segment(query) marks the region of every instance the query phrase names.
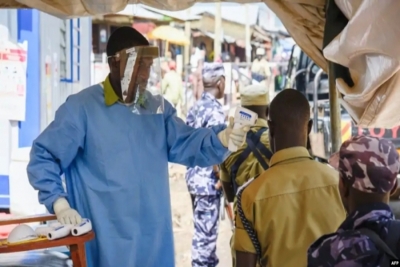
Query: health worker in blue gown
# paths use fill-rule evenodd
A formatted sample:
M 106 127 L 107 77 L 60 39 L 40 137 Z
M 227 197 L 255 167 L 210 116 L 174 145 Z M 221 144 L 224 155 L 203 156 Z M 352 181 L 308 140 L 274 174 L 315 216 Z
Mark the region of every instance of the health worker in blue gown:
M 168 162 L 178 163 L 191 167 L 198 166 L 205 167 L 221 163 L 229 153 L 226 148 L 230 139 L 237 147 L 243 143 L 248 128 L 234 129 L 232 123 L 227 127 L 223 125 L 196 129 L 188 126 L 176 116 L 176 110 L 160 95 L 160 76 L 158 48 L 149 46 L 148 41 L 139 33 L 131 27 L 122 27 L 113 32 L 108 41 L 107 50 L 110 73 L 103 83 L 92 86 L 68 98 L 56 113 L 54 120 L 33 143 L 27 170 L 30 183 L 39 193 L 39 201 L 64 224 L 78 224 L 83 217 L 91 220 L 97 238 L 86 245 L 88 265 L 92 267 L 173 267 L 175 263 L 169 188 Z M 66 190 L 64 190 L 61 175 L 65 175 Z

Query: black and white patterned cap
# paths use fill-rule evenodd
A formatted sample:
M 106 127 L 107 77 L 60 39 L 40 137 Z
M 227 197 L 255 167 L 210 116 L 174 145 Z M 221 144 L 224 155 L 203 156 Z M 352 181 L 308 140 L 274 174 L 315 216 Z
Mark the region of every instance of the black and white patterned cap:
M 204 63 L 202 71 L 202 75 L 204 87 L 209 87 L 216 86 L 217 83 L 221 77 L 225 76 L 225 72 L 223 64 L 221 63 L 213 62 L 215 63 Z

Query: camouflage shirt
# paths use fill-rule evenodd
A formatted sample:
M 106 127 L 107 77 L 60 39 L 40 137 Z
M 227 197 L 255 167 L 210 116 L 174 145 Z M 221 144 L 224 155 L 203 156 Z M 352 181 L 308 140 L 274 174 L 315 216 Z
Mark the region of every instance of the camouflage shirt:
M 376 203 L 361 207 L 348 216 L 339 228 L 336 233 L 323 236 L 311 245 L 308 251 L 308 267 L 332 267 L 336 266 L 345 267 L 378 267 L 385 253 L 380 251 L 370 239 L 366 236 L 353 231 L 354 229 L 367 228 L 376 232 L 380 236 L 382 240 L 386 240 L 388 229 L 388 222 L 395 219 L 388 205 L 383 203 Z
M 201 99 L 197 101 L 193 107 L 188 112 L 187 121 L 187 125 L 195 128 L 206 127 L 208 128 L 217 125 L 224 124 L 225 118 L 224 112 L 222 106 L 215 97 L 206 92 L 202 94 Z M 218 180 L 213 171 L 213 166 L 203 168 L 196 166 L 196 167 L 187 169 L 186 180 L 190 194 L 199 195 L 214 195 L 220 192 L 215 189 L 214 187 Z

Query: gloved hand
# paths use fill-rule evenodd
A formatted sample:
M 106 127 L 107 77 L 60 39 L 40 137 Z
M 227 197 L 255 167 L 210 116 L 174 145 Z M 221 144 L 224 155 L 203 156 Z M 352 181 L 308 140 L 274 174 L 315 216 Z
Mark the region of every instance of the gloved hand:
M 234 125 L 234 118 L 230 116 L 229 120 L 229 124 L 227 128 L 219 133 L 218 137 L 221 142 L 223 146 L 228 147 L 230 139 L 236 147 L 240 147 L 244 144 L 246 137 L 247 133 L 250 129 L 250 127 L 249 126 L 245 126 L 237 129 L 233 129 Z
M 77 211 L 71 208 L 68 202 L 65 198 L 59 198 L 54 202 L 53 207 L 56 216 L 58 221 L 62 224 L 69 224 L 76 225 L 82 222 L 82 218 Z

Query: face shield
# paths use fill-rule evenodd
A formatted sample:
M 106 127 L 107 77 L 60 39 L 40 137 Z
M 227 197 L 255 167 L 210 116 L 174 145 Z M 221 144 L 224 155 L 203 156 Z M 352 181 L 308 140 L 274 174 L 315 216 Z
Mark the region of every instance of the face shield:
M 148 46 L 138 46 L 122 50 L 115 55 L 115 60 L 119 62 L 120 77 L 121 79 L 122 103 L 130 108 L 134 114 L 161 114 L 164 110 L 164 105 L 161 87 L 161 72 L 159 58 L 159 52 L 158 47 Z

